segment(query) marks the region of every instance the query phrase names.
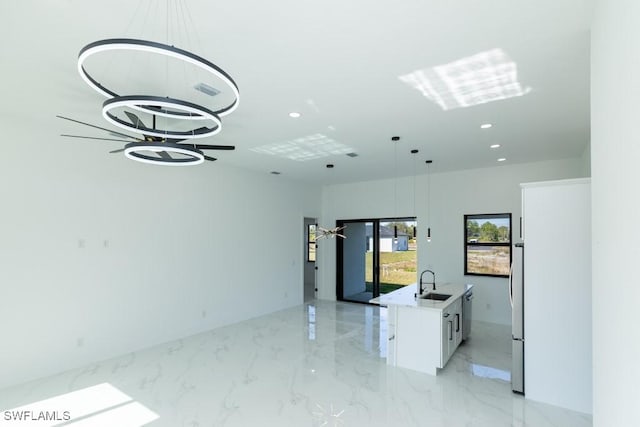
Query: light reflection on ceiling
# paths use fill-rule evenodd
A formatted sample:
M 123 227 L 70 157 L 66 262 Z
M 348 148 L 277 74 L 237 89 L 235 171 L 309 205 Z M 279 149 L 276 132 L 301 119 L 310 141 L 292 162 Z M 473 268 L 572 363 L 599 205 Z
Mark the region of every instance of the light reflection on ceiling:
M 496 48 L 445 64 L 412 72 L 398 77 L 401 81 L 418 90 L 427 98 L 437 104 L 445 111 L 457 108 L 464 108 L 486 103 L 525 95 L 531 91 L 531 87 L 523 87 L 518 80 L 516 63 L 512 61 L 502 49 Z
M 250 150 L 255 152 L 272 155 L 298 161 L 306 161 L 326 157 L 333 155 L 343 155 L 354 151 L 352 148 L 322 134 L 315 134 L 283 142 L 274 143 L 252 148 Z

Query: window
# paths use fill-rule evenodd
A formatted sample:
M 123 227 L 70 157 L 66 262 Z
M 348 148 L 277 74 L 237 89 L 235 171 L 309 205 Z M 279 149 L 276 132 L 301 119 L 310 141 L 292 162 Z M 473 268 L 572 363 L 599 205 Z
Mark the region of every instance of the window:
M 316 224 L 309 224 L 307 230 L 307 262 L 316 262 Z
M 481 275 L 503 277 L 508 277 L 511 263 L 511 213 L 503 214 L 488 214 L 464 215 L 465 257 L 465 275 Z

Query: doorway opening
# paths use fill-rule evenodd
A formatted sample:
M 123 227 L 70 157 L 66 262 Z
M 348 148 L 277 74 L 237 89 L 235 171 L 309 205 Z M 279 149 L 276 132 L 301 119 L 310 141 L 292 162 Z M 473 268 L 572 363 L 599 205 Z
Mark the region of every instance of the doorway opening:
M 417 247 L 415 229 L 417 225 L 415 217 L 399 218 L 360 219 L 356 220 L 338 220 L 336 226 L 345 227 L 342 231 L 346 238 L 337 240 L 337 300 L 368 303 L 371 299 L 409 285 L 415 284 L 417 277 Z

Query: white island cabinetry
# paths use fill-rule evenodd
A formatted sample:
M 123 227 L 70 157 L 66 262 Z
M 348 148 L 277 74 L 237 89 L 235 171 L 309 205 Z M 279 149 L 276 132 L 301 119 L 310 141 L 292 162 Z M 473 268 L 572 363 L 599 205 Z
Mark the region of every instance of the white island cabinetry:
M 462 303 L 461 298 L 458 298 L 446 308 L 442 310 L 442 334 L 441 339 L 442 343 L 441 354 L 441 364 L 438 368 L 443 368 L 458 347 L 462 340 Z
M 438 368 L 443 368 L 462 340 L 462 296 L 472 285 L 443 284 L 438 286 L 436 293 L 451 295 L 446 301 L 438 301 L 415 298 L 416 286 L 410 285 L 393 292 L 371 300 L 372 303 L 388 306 L 388 345 L 387 364 L 394 366 L 398 366 L 436 375 Z

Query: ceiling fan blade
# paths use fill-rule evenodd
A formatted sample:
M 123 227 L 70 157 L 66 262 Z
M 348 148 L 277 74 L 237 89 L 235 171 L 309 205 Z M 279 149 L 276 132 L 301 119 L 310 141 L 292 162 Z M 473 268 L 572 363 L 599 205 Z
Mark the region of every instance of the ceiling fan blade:
M 74 135 L 66 134 L 61 134 L 60 136 L 66 137 L 77 138 L 85 139 L 100 140 L 111 141 L 124 142 L 128 143 L 131 141 L 126 140 L 110 138 L 93 137 L 87 136 Z
M 143 123 L 138 117 L 138 116 L 128 111 L 124 111 L 124 112 L 131 121 L 133 125 L 137 128 L 145 128 L 146 130 L 146 126 Z
M 204 159 L 210 161 L 215 161 L 218 159 L 213 157 L 212 157 L 205 155 L 204 154 Z
M 200 132 L 204 132 L 209 130 L 211 128 L 204 127 L 200 127 L 202 128 L 198 128 L 191 131 L 192 133 L 196 134 Z
M 123 148 L 121 149 L 113 150 L 108 153 L 119 153 L 125 151 L 125 149 Z
M 223 145 L 203 145 L 197 144 L 196 143 L 195 148 L 202 150 L 235 150 L 235 146 Z
M 112 131 L 110 131 L 109 134 L 113 136 L 119 136 L 118 133 L 116 133 Z
M 135 137 L 122 133 L 106 128 L 105 128 L 84 122 L 66 117 L 58 115 L 55 117 L 59 118 L 77 123 L 98 129 L 103 130 L 107 132 L 131 139 L 138 140 L 136 141 L 141 141 L 139 138 Z

